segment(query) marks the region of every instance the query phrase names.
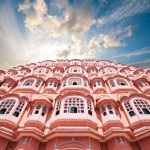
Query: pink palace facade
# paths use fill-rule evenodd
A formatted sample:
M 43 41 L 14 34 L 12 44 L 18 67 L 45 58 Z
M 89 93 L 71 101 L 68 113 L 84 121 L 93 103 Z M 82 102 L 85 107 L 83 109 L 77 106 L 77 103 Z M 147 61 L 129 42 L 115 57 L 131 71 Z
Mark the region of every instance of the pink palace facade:
M 20 65 L 8 70 L 0 70 L 0 150 L 150 150 L 150 69 L 141 69 L 130 65 L 126 65 L 103 60 L 82 60 L 75 59 L 71 60 L 59 60 L 53 61 L 49 60 L 25 65 Z

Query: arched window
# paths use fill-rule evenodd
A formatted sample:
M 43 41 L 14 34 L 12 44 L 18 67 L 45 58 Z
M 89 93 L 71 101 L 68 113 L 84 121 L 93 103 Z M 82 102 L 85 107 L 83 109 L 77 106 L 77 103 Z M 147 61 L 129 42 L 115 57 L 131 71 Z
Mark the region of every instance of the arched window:
M 35 83 L 35 87 L 39 87 L 40 83 L 41 85 L 41 80 L 37 80 L 36 85 Z
M 150 105 L 146 100 L 140 99 L 136 99 L 135 101 L 134 99 L 134 104 L 140 115 L 141 114 L 150 114 Z
M 111 87 L 115 87 L 116 86 L 113 80 L 109 80 L 109 83 Z
M 41 104 L 38 104 L 35 109 L 35 110 L 34 114 L 38 114 L 40 109 L 41 109 Z
M 63 86 L 66 86 L 66 79 L 64 79 L 63 82 Z
M 81 85 L 81 79 L 79 78 L 70 78 L 68 82 L 68 85 Z
M 149 86 L 149 82 L 148 84 L 147 80 L 143 79 L 139 79 L 141 80 L 138 80 L 137 84 L 141 87 Z
M 36 116 L 34 117 L 39 116 L 43 116 L 44 117 L 46 113 L 47 109 L 46 105 L 41 103 L 40 103 L 36 104 L 36 105 L 33 109 L 32 113 L 33 117 Z
M 31 86 L 33 84 L 34 80 L 35 79 L 30 79 L 26 81 L 23 86 Z
M 108 107 L 109 114 L 113 114 L 112 107 L 111 105 L 107 105 L 107 109 Z
M 45 116 L 46 112 L 46 108 L 45 105 L 42 109 L 42 111 L 41 115 L 44 116 Z
M 47 85 L 52 86 L 54 82 L 54 81 L 53 80 L 49 81 L 49 84 Z
M 59 115 L 60 114 L 61 102 L 62 101 L 58 101 L 57 103 L 56 110 L 56 114 L 54 115 Z
M 87 86 L 87 81 L 88 80 L 84 79 L 83 78 L 84 86 Z
M 104 104 L 101 108 L 101 109 L 103 116 L 109 115 L 113 115 L 114 114 L 118 116 L 118 114 L 115 107 L 110 103 L 108 103 Z
M 11 99 L 7 99 L 9 100 L 5 100 L 0 103 L 0 114 L 9 114 L 12 109 L 13 108 L 15 104 L 15 100 Z
M 84 101 L 82 99 L 74 97 L 75 98 L 70 98 L 66 100 L 65 99 L 64 109 L 64 113 L 73 113 L 74 110 L 74 113 L 84 113 Z
M 25 103 L 26 102 L 22 101 L 18 104 L 17 109 L 16 107 L 14 114 L 13 112 L 13 116 L 18 117 L 24 107 Z
M 124 102 L 124 105 L 130 117 L 135 116 L 135 113 L 129 102 Z
M 73 82 L 73 85 L 77 85 L 77 82 Z
M 106 109 L 103 105 L 102 110 L 103 116 L 106 116 L 107 114 Z
M 1 86 L 7 86 L 8 88 L 13 86 L 14 84 L 12 81 L 8 80 L 4 82 Z
M 91 115 L 92 115 L 92 106 L 91 101 L 88 100 L 87 102 L 87 106 L 88 114 Z
M 126 86 L 127 84 L 125 80 L 123 79 L 116 79 L 118 85 L 121 86 Z

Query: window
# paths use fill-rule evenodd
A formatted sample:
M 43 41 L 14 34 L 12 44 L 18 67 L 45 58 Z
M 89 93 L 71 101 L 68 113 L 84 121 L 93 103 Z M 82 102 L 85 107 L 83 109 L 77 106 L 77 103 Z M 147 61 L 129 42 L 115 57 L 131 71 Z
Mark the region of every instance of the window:
M 39 87 L 40 83 L 41 85 L 41 80 L 37 80 L 36 85 L 35 83 L 35 87 Z
M 66 86 L 66 79 L 64 79 L 63 82 L 63 86 Z
M 52 86 L 54 81 L 51 80 L 49 83 L 49 86 Z
M 111 105 L 107 105 L 107 109 L 108 107 L 109 114 L 113 114 L 112 107 Z
M 13 108 L 15 104 L 15 100 L 9 99 L 7 100 L 5 100 L 0 103 L 0 114 L 9 114 L 12 109 Z
M 123 79 L 116 79 L 118 85 L 123 86 L 127 85 L 126 81 Z
M 113 80 L 109 80 L 109 83 L 111 87 L 115 87 L 116 86 Z
M 92 108 L 91 101 L 88 100 L 87 102 L 87 106 L 88 114 L 91 115 L 92 115 Z
M 56 110 L 56 114 L 54 115 L 59 115 L 60 114 L 61 102 L 62 101 L 58 101 L 57 103 Z
M 38 104 L 35 109 L 35 110 L 34 114 L 38 114 L 40 109 L 41 109 L 41 104 Z
M 82 99 L 74 97 L 75 98 L 70 98 L 66 100 L 65 99 L 64 109 L 64 113 L 84 113 L 84 101 Z
M 135 115 L 134 111 L 129 102 L 124 102 L 124 105 L 130 117 L 135 116 Z
M 31 86 L 33 84 L 34 80 L 35 79 L 31 79 L 27 80 L 24 84 L 24 86 Z
M 106 109 L 103 105 L 102 110 L 103 116 L 106 116 L 107 115 L 106 110 Z
M 42 109 L 42 111 L 41 115 L 44 116 L 45 116 L 46 112 L 46 108 L 45 105 Z
M 134 99 L 134 104 L 140 115 L 141 114 L 150 114 L 150 107 L 149 103 L 145 100 L 141 99 L 136 99 L 135 101 Z
M 140 87 L 150 86 L 149 85 L 148 83 L 147 80 L 143 79 L 141 80 L 140 80 L 137 82 Z
M 87 86 L 87 81 L 88 80 L 84 79 L 83 78 L 84 86 Z
M 81 79 L 79 78 L 70 78 L 68 82 L 69 85 L 81 85 Z
M 112 115 L 113 114 L 118 116 L 117 112 L 115 108 L 112 104 L 104 104 L 101 108 L 103 116 L 105 116 L 109 114 L 110 115 Z
M 77 113 L 77 107 L 71 107 L 70 109 L 70 113 Z
M 22 110 L 25 104 L 24 100 L 23 102 L 22 100 L 18 105 L 14 113 L 13 112 L 13 116 L 18 117 Z

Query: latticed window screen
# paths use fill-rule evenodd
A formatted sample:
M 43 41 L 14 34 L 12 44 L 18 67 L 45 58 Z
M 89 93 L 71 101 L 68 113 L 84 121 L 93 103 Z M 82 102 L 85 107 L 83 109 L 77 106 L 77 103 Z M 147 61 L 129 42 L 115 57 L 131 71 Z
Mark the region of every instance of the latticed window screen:
M 56 112 L 55 115 L 59 115 L 60 114 L 61 102 L 62 101 L 58 101 L 57 104 L 56 108 Z
M 109 114 L 112 115 L 110 114 L 114 114 L 118 115 L 117 111 L 115 110 L 117 109 L 112 109 L 115 107 L 111 104 L 104 104 L 101 108 L 103 116 L 105 116 Z
M 70 78 L 68 82 L 69 85 L 81 85 L 81 79 L 79 78 Z
M 124 105 L 127 111 L 130 116 L 130 117 L 135 116 L 135 113 L 129 102 L 124 102 Z
M 109 82 L 111 86 L 111 87 L 115 87 L 116 86 L 113 80 L 109 80 Z
M 2 86 L 6 86 L 9 87 L 13 86 L 14 82 L 13 84 L 12 81 L 5 81 L 2 85 Z
M 138 85 L 141 87 L 149 86 L 148 82 L 145 80 L 143 79 L 138 81 Z
M 54 81 L 53 80 L 49 81 L 49 84 L 47 85 L 52 86 L 54 82 Z
M 136 99 L 135 101 L 134 99 L 134 104 L 137 109 L 140 115 L 141 114 L 150 114 L 150 105 L 146 100 L 140 99 Z
M 84 79 L 83 78 L 84 86 L 87 86 L 87 81 L 88 80 Z
M 45 116 L 46 112 L 46 108 L 47 109 L 45 105 L 43 104 L 37 104 L 34 109 L 34 113 L 33 111 L 34 114 L 39 114 L 39 112 L 41 116 Z
M 63 86 L 66 86 L 66 79 L 64 79 L 63 82 Z
M 11 99 L 7 99 L 9 100 L 5 100 L 0 103 L 0 114 L 9 114 L 12 109 L 13 108 L 15 104 L 15 100 Z
M 22 110 L 25 104 L 25 103 L 26 102 L 23 101 L 19 102 L 19 103 L 16 109 L 15 108 L 15 113 L 14 111 L 13 116 L 18 117 Z
M 64 113 L 73 113 L 73 109 L 74 111 L 74 113 L 84 113 L 84 101 L 82 99 L 78 98 L 70 98 L 66 100 L 65 99 L 64 109 Z
M 33 84 L 34 80 L 35 79 L 31 79 L 27 80 L 24 84 L 24 86 L 31 86 Z
M 106 109 L 103 105 L 102 108 L 103 117 L 104 116 L 108 115 L 107 114 Z
M 44 116 L 45 116 L 46 112 L 46 106 L 43 106 L 41 115 Z
M 127 82 L 123 79 L 116 79 L 116 80 L 118 84 L 118 85 L 123 86 L 127 85 Z
M 116 71 L 112 68 L 106 68 L 106 70 L 105 68 L 106 72 L 114 72 Z
M 87 106 L 88 114 L 91 115 L 92 115 L 92 106 L 91 101 L 88 100 L 87 102 Z
M 36 107 L 34 111 L 34 114 L 38 114 L 40 109 L 41 109 L 41 104 L 37 104 L 39 105 L 36 105 Z
M 41 85 L 41 80 L 37 80 L 37 81 L 35 85 L 37 87 L 39 87 L 40 83 Z

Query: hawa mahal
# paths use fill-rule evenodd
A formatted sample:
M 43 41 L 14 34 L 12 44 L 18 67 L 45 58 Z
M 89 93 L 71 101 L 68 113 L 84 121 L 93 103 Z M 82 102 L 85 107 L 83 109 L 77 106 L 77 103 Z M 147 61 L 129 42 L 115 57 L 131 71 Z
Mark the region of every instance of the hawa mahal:
M 0 70 L 0 150 L 150 150 L 150 69 L 143 69 L 135 67 L 135 66 L 116 63 L 104 60 L 82 60 L 74 59 L 72 60 L 58 60 L 54 61 L 48 60 L 36 63 L 21 65 L 8 70 Z

